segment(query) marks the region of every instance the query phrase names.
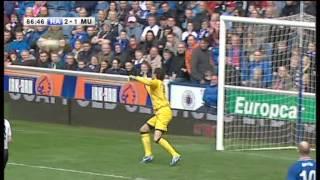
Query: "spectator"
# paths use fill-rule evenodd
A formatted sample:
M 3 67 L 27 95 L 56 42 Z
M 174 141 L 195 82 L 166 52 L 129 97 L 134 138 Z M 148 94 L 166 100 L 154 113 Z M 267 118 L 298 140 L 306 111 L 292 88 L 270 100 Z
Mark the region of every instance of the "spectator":
M 258 50 L 256 50 L 253 55 L 252 57 L 253 58 L 248 61 L 250 61 L 247 67 L 243 66 L 246 64 L 242 62 L 242 66 L 241 77 L 250 81 L 252 78 L 254 74 L 254 70 L 257 68 L 261 68 L 263 77 L 262 80 L 263 88 L 268 87 L 271 85 L 272 77 L 272 72 L 270 59 L 263 54 L 262 51 Z M 245 76 L 246 71 L 247 69 L 249 74 L 248 77 L 250 79 L 247 79 L 246 74 Z M 247 83 L 246 81 L 241 83 L 243 83 L 243 85 L 247 85 Z
M 89 41 L 89 36 L 87 32 L 85 31 L 84 26 L 76 26 L 76 29 L 73 31 L 72 32 L 73 35 L 71 39 L 70 38 L 70 42 L 73 49 L 74 47 L 74 45 L 76 40 L 80 40 L 81 42 L 88 41 Z
M 278 90 L 290 90 L 292 87 L 292 83 L 290 75 L 289 75 L 285 66 L 282 66 L 278 67 L 278 73 L 277 73 L 275 78 L 273 79 L 275 79 L 273 83 L 273 89 Z
M 315 93 L 315 89 L 316 91 L 315 87 L 311 86 L 310 74 L 308 72 L 307 74 L 303 74 L 302 87 L 303 92 Z
M 147 19 L 149 16 L 155 16 L 157 20 L 159 20 L 158 11 L 158 10 L 157 6 L 153 5 L 151 6 L 150 7 L 150 11 L 147 15 Z M 153 1 L 149 1 L 146 3 L 151 2 Z M 144 23 L 144 24 L 148 24 L 146 23 L 148 22 Z M 161 17 L 163 17 L 162 15 Z
M 143 51 L 139 50 L 136 50 L 135 53 L 135 58 L 133 60 L 134 65 L 136 69 L 140 70 L 141 66 L 142 63 L 145 62 L 145 59 L 143 55 L 144 55 Z
M 10 43 L 12 40 L 12 35 L 10 31 L 5 30 L 4 33 L 4 50 L 5 52 L 9 52 L 9 47 Z
M 209 28 L 209 24 L 207 20 L 206 19 L 202 21 L 201 22 L 201 29 L 199 31 L 198 35 L 198 39 L 200 40 L 204 38 L 208 38 L 209 36 L 210 31 Z
M 126 71 L 125 75 L 131 75 L 136 76 L 138 73 L 132 62 L 129 61 L 125 63 L 125 71 Z
M 19 60 L 18 56 L 16 52 L 12 52 L 8 54 L 9 58 L 10 64 L 20 64 L 20 58 Z
M 100 69 L 99 72 L 102 73 L 107 73 L 107 71 L 109 67 L 109 65 L 107 61 L 101 61 L 100 65 Z
M 120 60 L 118 59 L 113 59 L 112 61 L 112 65 L 110 69 L 107 70 L 107 73 L 110 74 L 126 75 L 126 71 L 124 69 L 120 68 Z
M 107 19 L 110 20 L 110 17 L 113 15 L 115 15 L 117 18 L 118 14 L 118 10 L 117 5 L 115 1 L 111 2 L 110 1 L 109 8 L 107 11 Z M 112 14 L 113 13 L 115 14 Z
M 43 6 L 44 7 L 40 7 L 40 11 L 38 17 L 49 17 L 49 15 L 48 8 Z
M 98 11 L 98 15 L 97 17 L 98 21 L 97 19 L 97 24 L 99 31 L 103 29 L 104 23 L 107 17 L 107 12 L 104 10 L 102 9 Z
M 128 18 L 128 22 L 127 25 L 125 29 L 127 32 L 128 37 L 134 36 L 137 39 L 139 39 L 142 32 L 142 28 L 143 28 L 141 24 L 137 23 L 137 20 L 135 16 L 131 16 Z
M 157 35 L 159 30 L 159 26 L 156 23 L 156 17 L 154 16 L 149 16 L 148 19 L 148 26 L 145 27 L 141 35 L 141 41 L 145 41 L 145 37 L 147 32 L 150 30 L 152 30 L 155 35 Z
M 218 87 L 218 77 L 216 76 L 211 76 L 210 81 L 210 82 L 206 87 L 204 91 L 203 98 L 202 97 L 203 102 L 203 106 L 198 109 L 197 111 L 200 112 L 204 112 L 214 114 L 218 113 L 217 112 Z
M 162 12 L 163 10 L 162 16 L 167 17 L 176 17 L 176 12 L 172 9 L 170 7 L 168 2 L 164 2 L 161 4 Z
M 98 57 L 96 56 L 91 56 L 91 59 L 89 64 L 88 65 L 88 71 L 91 72 L 96 72 L 96 73 L 100 72 L 100 65 L 98 59 Z
M 213 68 L 211 64 L 210 63 L 210 54 L 208 48 L 209 42 L 207 38 L 205 38 L 200 41 L 200 47 L 196 48 L 192 54 L 192 59 L 191 78 L 191 82 L 199 84 L 204 82 L 203 76 L 204 78 L 204 72 L 209 71 L 213 71 Z
M 264 84 L 263 83 L 263 71 L 260 67 L 256 67 L 255 69 L 254 67 L 252 74 L 253 72 L 252 76 L 249 81 L 248 84 L 249 87 L 261 88 L 265 88 Z
M 260 18 L 261 16 L 261 15 L 257 9 L 253 9 L 251 12 L 249 17 L 256 18 Z
M 74 53 L 74 58 L 75 58 L 77 62 L 78 60 L 78 56 L 81 51 L 83 51 L 82 44 L 80 40 L 77 40 L 75 43 L 75 45 L 72 51 L 73 55 Z
M 77 63 L 75 59 L 73 54 L 72 53 L 68 53 L 66 56 L 65 60 L 66 64 L 65 62 L 64 69 L 67 70 L 76 70 L 77 68 Z
M 164 28 L 159 30 L 158 39 L 159 39 L 158 42 L 158 47 L 161 52 L 164 48 L 166 44 L 167 40 L 167 35 L 169 34 L 173 34 L 173 32 L 172 28 L 171 28 L 167 26 L 165 27 Z
M 24 50 L 29 50 L 30 48 L 29 43 L 28 45 L 24 38 L 23 32 L 18 30 L 18 31 L 15 32 L 16 41 L 15 39 L 14 41 L 9 43 L 8 48 L 8 52 L 17 51 L 15 52 L 19 53 Z
M 18 14 L 14 13 L 10 15 L 10 22 L 6 24 L 5 25 L 5 30 L 7 30 L 11 32 L 12 33 L 13 33 L 17 32 L 18 28 L 20 30 L 22 26 L 22 24 L 19 19 L 18 16 Z
M 66 40 L 63 39 L 59 41 L 59 47 L 60 49 L 58 51 L 59 56 L 63 58 L 64 59 L 66 54 L 72 51 L 72 49 L 69 44 L 66 43 Z
M 158 48 L 156 47 L 152 47 L 149 52 L 149 55 L 147 55 L 146 60 L 151 66 L 152 70 L 152 74 L 156 68 L 161 68 L 162 66 L 162 58 L 159 54 Z
M 115 59 L 116 58 L 120 60 L 120 67 L 124 67 L 126 61 L 127 63 L 128 59 L 128 53 L 126 49 L 121 49 L 121 47 L 119 43 L 116 43 L 114 46 L 115 52 L 114 50 L 114 55 L 112 59 Z
M 43 51 L 41 53 L 40 51 L 39 59 L 37 61 L 37 67 L 48 68 L 49 68 L 50 61 L 49 56 L 49 54 L 47 52 Z
M 27 50 L 22 50 L 20 54 L 21 56 L 21 63 L 17 65 L 30 66 L 36 66 L 36 60 L 34 56 L 30 54 L 31 53 Z
M 88 36 L 90 43 L 92 39 L 97 33 L 96 26 L 88 26 L 86 30 L 86 32 Z
M 112 64 L 112 57 L 114 56 L 110 45 L 108 44 L 102 44 L 101 47 L 101 52 L 99 52 L 97 56 L 99 61 L 100 62 L 104 61 L 108 61 L 109 65 Z
M 74 5 L 73 2 L 69 1 L 47 1 L 47 5 L 50 18 L 51 17 L 69 17 L 71 14 Z
M 47 2 L 45 1 L 35 1 L 35 3 L 33 7 L 33 17 L 38 17 L 36 16 L 40 15 L 40 11 L 41 7 L 44 7 L 45 6 Z
M 138 76 L 145 77 L 147 77 L 151 78 L 152 76 L 152 70 L 151 65 L 147 62 L 143 62 L 141 65 L 140 71 L 138 71 Z
M 175 2 L 177 3 L 176 12 L 176 18 L 177 16 L 176 20 L 179 27 L 183 27 L 181 25 L 185 19 L 185 11 L 187 8 L 187 4 L 190 2 L 182 1 L 177 1 L 179 2 Z M 186 28 L 182 29 L 185 30 L 185 29 Z
M 211 81 L 211 79 L 213 75 L 213 74 L 212 70 L 206 70 L 204 73 L 204 75 L 202 79 L 204 80 L 200 81 L 200 84 L 205 85 L 209 85 Z
M 191 75 L 192 66 L 192 62 L 193 50 L 197 48 L 198 48 L 198 43 L 196 42 L 196 38 L 194 36 L 190 35 L 187 38 L 187 48 L 185 54 L 185 63 L 187 70 L 188 74 Z
M 194 30 L 194 26 L 192 22 L 188 22 L 190 23 L 187 23 L 187 29 L 186 31 L 182 33 L 182 41 L 185 41 L 188 36 L 191 35 L 192 35 L 196 38 L 197 38 L 197 34 Z
M 145 52 L 143 53 L 148 53 L 153 46 L 157 47 L 156 46 L 158 45 L 158 41 L 157 41 L 155 36 L 152 30 L 149 30 L 146 34 L 145 40 L 142 44 L 141 49 Z
M 298 1 L 285 1 L 286 3 L 284 7 L 281 12 L 280 17 L 287 16 L 289 16 L 297 14 L 300 12 L 300 5 Z
M 188 75 L 187 70 L 185 66 L 185 49 L 186 51 L 185 44 L 182 42 L 181 41 L 178 45 L 178 49 L 177 53 L 178 54 L 173 57 L 172 62 L 169 68 L 169 75 L 170 79 L 175 81 L 176 82 L 183 82 L 187 80 L 188 79 Z
M 139 6 L 139 1 L 132 1 L 131 4 L 131 10 L 129 11 L 129 15 L 132 16 L 140 17 L 141 10 Z M 139 23 L 143 23 L 143 22 L 139 17 L 138 21 Z
M 59 41 L 64 39 L 64 36 L 62 31 L 62 27 L 60 26 L 52 26 L 50 27 L 49 27 L 48 31 L 41 36 L 38 41 L 37 44 L 40 49 L 48 52 L 51 51 L 58 51 L 60 48 L 59 43 L 60 45 Z
M 119 20 L 120 24 L 124 24 L 124 23 L 126 20 L 129 13 L 130 7 L 128 6 L 128 2 L 126 1 L 119 1 Z
M 172 28 L 173 32 L 178 40 L 180 41 L 182 38 L 182 30 L 177 26 L 176 25 L 176 21 L 174 16 L 170 17 L 169 18 L 168 16 L 167 21 L 168 26 Z
M 279 41 L 279 42 L 275 44 L 275 47 L 272 53 L 273 54 L 272 59 L 272 68 L 275 73 L 277 67 L 282 66 L 289 66 L 290 62 L 291 53 L 289 52 L 292 52 L 288 50 L 287 43 L 286 41 Z
M 121 30 L 120 34 L 119 39 L 117 42 L 120 44 L 121 48 L 121 50 L 124 50 L 122 51 L 126 50 L 129 44 L 128 35 L 127 37 L 127 32 L 125 30 Z
M 135 58 L 135 51 L 141 48 L 139 46 L 137 40 L 135 37 L 130 37 L 129 41 L 128 56 L 130 57 L 128 57 L 130 60 Z
M 293 85 L 296 86 L 300 83 L 300 58 L 298 52 L 294 52 L 294 50 L 290 59 L 289 74 L 292 79 Z
M 165 49 L 163 53 L 162 69 L 164 70 L 165 74 L 165 78 L 168 79 L 171 73 L 170 72 L 169 73 L 172 62 L 173 54 L 170 50 Z
M 89 63 L 91 59 L 91 58 L 95 53 L 92 48 L 90 42 L 86 41 L 84 42 L 83 42 L 82 46 L 83 50 L 78 53 L 78 60 L 80 59 L 86 61 L 84 62 Z
M 226 70 L 226 74 L 227 80 L 226 78 L 226 83 L 234 85 L 240 85 L 240 69 L 240 65 L 244 66 L 241 70 L 241 74 L 248 74 L 248 68 L 249 60 L 245 59 L 241 59 L 244 57 L 244 53 L 241 49 L 240 43 L 240 39 L 239 35 L 235 34 L 232 34 L 230 40 L 231 38 L 231 44 L 227 45 L 227 55 L 226 59 L 227 63 Z M 241 76 L 241 77 L 246 79 L 247 81 L 247 75 L 245 76 Z
M 167 36 L 167 38 L 164 49 L 167 49 L 174 53 L 174 55 L 176 55 L 178 43 L 179 41 L 176 37 L 174 33 L 169 33 Z
M 88 72 L 89 70 L 87 66 L 85 61 L 81 60 L 78 60 L 78 65 L 76 70 L 79 71 Z
M 97 1 L 75 1 L 74 8 L 75 8 L 77 12 L 81 11 L 81 9 L 86 9 L 86 10 L 89 16 L 93 11 L 94 13 L 95 8 L 97 4 Z
M 270 18 L 271 19 L 277 17 L 273 7 L 267 7 L 264 13 L 264 18 Z
M 57 52 L 51 52 L 51 63 L 49 64 L 49 68 L 54 69 L 64 69 L 64 62 L 58 54 Z
M 111 22 L 108 20 L 106 20 L 103 25 L 103 28 L 99 30 L 99 31 L 96 36 L 93 37 L 91 41 L 94 44 L 101 43 L 104 39 L 108 39 L 112 42 L 114 42 L 116 37 L 116 35 L 111 30 Z
M 119 22 L 118 16 L 117 13 L 112 11 L 113 12 L 109 12 L 109 15 L 108 20 L 110 20 L 111 24 L 111 31 L 114 36 L 117 37 L 119 36 L 121 31 L 122 31 L 123 27 Z
M 190 23 L 194 23 L 194 26 L 195 30 L 200 29 L 200 23 L 196 22 L 195 23 L 194 16 L 192 9 L 186 9 L 185 12 L 185 18 L 183 22 L 181 23 L 180 27 L 181 27 L 185 30 L 187 30 L 187 24 Z
M 197 22 L 203 22 L 203 21 L 208 19 L 207 3 L 208 2 L 202 1 L 199 2 L 198 10 L 199 8 L 198 14 L 197 12 L 194 18 L 194 21 Z M 200 26 L 195 26 L 195 30 L 197 31 L 201 30 L 200 29 L 199 30 Z

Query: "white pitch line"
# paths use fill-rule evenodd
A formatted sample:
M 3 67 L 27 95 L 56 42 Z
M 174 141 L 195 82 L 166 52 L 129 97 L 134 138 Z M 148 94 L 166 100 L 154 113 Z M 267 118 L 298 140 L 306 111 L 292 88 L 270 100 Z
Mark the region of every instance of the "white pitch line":
M 135 178 L 122 176 L 110 174 L 94 173 L 96 172 L 83 171 L 68 169 L 58 168 L 43 166 L 28 165 L 28 164 L 17 163 L 11 162 L 13 163 L 8 163 L 9 165 L 20 166 L 28 167 L 32 168 L 45 169 L 53 170 L 57 171 L 70 172 L 82 174 L 92 175 L 97 176 L 110 177 L 115 178 L 122 179 L 143 180 L 147 180 L 143 178 Z

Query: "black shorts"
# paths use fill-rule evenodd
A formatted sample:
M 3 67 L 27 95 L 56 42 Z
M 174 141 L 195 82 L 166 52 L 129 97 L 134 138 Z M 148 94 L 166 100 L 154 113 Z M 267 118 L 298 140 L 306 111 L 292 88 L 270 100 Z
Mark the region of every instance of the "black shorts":
M 4 149 L 4 167 L 5 169 L 8 159 L 8 149 Z

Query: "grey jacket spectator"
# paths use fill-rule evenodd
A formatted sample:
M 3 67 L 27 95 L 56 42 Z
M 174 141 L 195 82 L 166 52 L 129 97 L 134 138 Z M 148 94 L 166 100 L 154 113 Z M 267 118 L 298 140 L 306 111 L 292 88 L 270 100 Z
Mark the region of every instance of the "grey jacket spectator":
M 200 47 L 197 48 L 193 51 L 192 56 L 192 60 L 191 77 L 193 81 L 198 81 L 199 83 L 202 79 L 203 80 L 205 70 L 206 71 L 213 71 L 213 68 L 211 64 L 210 63 L 210 53 L 208 49 L 208 40 L 204 39 L 200 41 Z
M 141 24 L 137 23 L 137 21 L 136 17 L 132 16 L 131 15 L 128 19 L 127 27 L 125 29 L 127 32 L 128 37 L 132 37 L 133 35 L 136 39 L 140 39 L 140 37 L 142 33 L 143 26 Z

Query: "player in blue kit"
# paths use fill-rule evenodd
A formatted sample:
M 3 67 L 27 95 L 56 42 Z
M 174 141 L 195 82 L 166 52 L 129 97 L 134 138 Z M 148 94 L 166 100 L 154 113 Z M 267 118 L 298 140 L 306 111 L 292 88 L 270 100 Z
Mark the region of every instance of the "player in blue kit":
M 316 161 L 311 158 L 310 155 L 310 146 L 308 142 L 304 141 L 301 141 L 303 142 L 300 142 L 298 148 L 300 155 L 300 157 L 298 161 L 297 161 L 290 167 L 288 171 L 287 180 L 316 180 Z

